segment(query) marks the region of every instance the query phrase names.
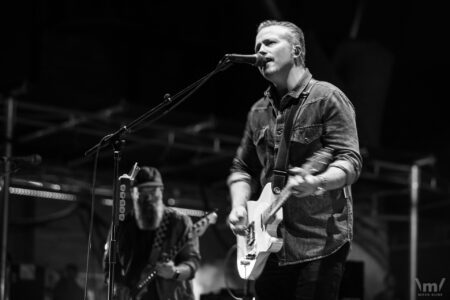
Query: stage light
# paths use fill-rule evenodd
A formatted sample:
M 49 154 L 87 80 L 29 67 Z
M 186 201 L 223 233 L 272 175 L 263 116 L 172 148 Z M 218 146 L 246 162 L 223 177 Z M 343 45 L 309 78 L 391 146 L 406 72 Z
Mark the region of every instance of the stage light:
M 64 193 L 57 192 L 53 192 L 41 190 L 37 190 L 22 188 L 15 187 L 11 187 L 9 188 L 10 194 L 33 197 L 52 199 L 70 201 L 76 201 L 77 199 L 76 195 Z

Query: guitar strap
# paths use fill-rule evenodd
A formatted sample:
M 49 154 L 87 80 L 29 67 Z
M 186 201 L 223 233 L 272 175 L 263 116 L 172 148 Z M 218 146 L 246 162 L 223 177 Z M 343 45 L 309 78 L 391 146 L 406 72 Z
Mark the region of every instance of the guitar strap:
M 285 121 L 284 129 L 284 133 L 281 139 L 280 144 L 277 155 L 273 172 L 272 186 L 272 190 L 274 194 L 279 194 L 286 183 L 288 175 L 287 172 L 289 153 L 293 120 L 296 114 L 299 109 L 304 103 L 309 95 L 311 90 L 313 86 L 317 81 L 311 78 L 307 85 L 304 89 L 300 96 L 295 103 L 291 105 L 286 113 L 287 117 Z
M 135 299 L 136 294 L 139 292 L 144 285 L 140 286 L 138 285 L 144 280 L 143 276 L 145 276 L 148 270 L 147 267 L 154 269 L 156 263 L 160 255 L 161 250 L 163 244 L 166 239 L 166 236 L 169 225 L 169 215 L 165 210 L 160 224 L 155 233 L 152 245 L 152 249 L 149 256 L 147 265 L 141 270 L 140 278 L 136 284 L 134 284 L 132 288 L 130 288 L 130 292 L 131 297 L 127 297 L 126 299 Z
M 149 263 L 152 264 L 152 263 L 157 261 L 159 257 L 161 249 L 163 244 L 166 239 L 166 236 L 169 225 L 169 220 L 168 213 L 165 211 L 160 225 L 156 231 L 155 233 L 152 250 L 150 255 L 149 258 Z
M 155 233 L 152 250 L 149 257 L 148 264 L 151 268 L 150 270 L 144 268 L 141 275 L 141 279 L 137 283 L 132 292 L 133 295 L 137 295 L 141 290 L 149 284 L 156 275 L 156 263 L 161 260 L 161 257 L 166 258 L 172 259 L 171 255 L 175 256 L 176 252 L 173 248 L 169 251 L 169 254 L 165 253 L 161 253 L 162 245 L 166 239 L 166 235 L 169 225 L 169 215 L 165 210 L 163 218 L 160 225 Z

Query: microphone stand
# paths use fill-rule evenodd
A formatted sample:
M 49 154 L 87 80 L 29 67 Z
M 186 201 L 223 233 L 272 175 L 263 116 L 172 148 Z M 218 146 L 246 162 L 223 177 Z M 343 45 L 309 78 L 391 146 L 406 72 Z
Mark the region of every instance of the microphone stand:
M 224 70 L 231 66 L 233 62 L 225 55 L 219 62 L 214 70 L 195 82 L 173 96 L 169 94 L 165 94 L 162 102 L 125 126 L 123 126 L 113 133 L 102 138 L 100 142 L 89 149 L 83 155 L 90 156 L 104 148 L 112 146 L 114 155 L 113 188 L 113 198 L 111 231 L 109 243 L 108 278 L 108 300 L 112 299 L 114 291 L 114 281 L 116 258 L 116 234 L 118 227 L 118 214 L 119 198 L 117 181 L 119 177 L 119 165 L 121 157 L 121 151 L 125 142 L 125 136 L 138 130 L 138 126 L 148 119 L 150 120 L 144 125 L 149 125 L 164 116 L 187 99 L 191 95 L 209 80 L 213 76 L 219 72 Z

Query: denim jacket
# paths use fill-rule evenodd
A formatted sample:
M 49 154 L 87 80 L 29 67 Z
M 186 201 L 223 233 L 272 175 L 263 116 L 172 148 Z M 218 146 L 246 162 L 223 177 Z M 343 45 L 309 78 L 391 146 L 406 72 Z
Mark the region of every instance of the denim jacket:
M 132 211 L 126 217 L 124 221 L 119 224 L 117 235 L 117 255 L 115 271 L 115 281 L 120 286 L 124 286 L 129 289 L 134 288 L 141 274 L 142 269 L 149 264 L 153 265 L 157 262 L 149 259 L 154 250 L 150 248 L 151 252 L 148 253 L 148 258 L 144 261 L 136 262 L 136 250 L 140 247 L 144 247 L 143 242 L 143 231 L 138 228 Z M 167 232 L 160 252 L 155 255 L 156 260 L 161 259 L 159 253 L 170 253 L 170 250 L 174 248 L 185 235 L 191 237 L 182 249 L 175 257 L 174 262 L 176 265 L 182 263 L 188 265 L 191 269 L 191 279 L 193 278 L 199 266 L 200 260 L 199 246 L 198 237 L 192 238 L 192 220 L 187 216 L 179 213 L 171 208 L 166 207 L 165 212 L 169 220 Z M 157 276 L 151 284 L 156 285 L 156 292 L 159 299 L 170 300 L 194 300 L 194 296 L 192 288 L 192 284 L 190 280 L 182 281 L 167 279 Z M 106 244 L 104 258 L 104 267 L 105 275 L 108 276 L 107 264 L 109 252 Z
M 359 177 L 362 165 L 362 160 L 359 149 L 354 107 L 342 91 L 328 82 L 316 81 L 311 88 L 309 95 L 297 111 L 293 121 L 288 163 L 289 167 L 300 166 L 317 150 L 327 146 L 334 150 L 333 159 L 330 166 L 339 168 L 346 173 L 346 186 L 350 187 Z M 353 230 L 353 221 L 352 200 L 350 196 L 345 197 L 342 189 L 326 191 L 323 195 L 313 195 L 301 198 L 291 196 L 283 207 L 283 221 L 277 229 L 284 241 L 283 247 L 277 254 L 280 265 L 302 262 L 324 257 L 336 251 L 347 241 L 352 240 Z M 274 164 L 283 132 L 287 109 L 302 93 L 312 77 L 311 73 L 307 70 L 295 88 L 281 99 L 278 109 L 273 105 L 276 94 L 272 92 L 272 86 L 267 89 L 263 97 L 254 104 L 248 113 L 247 122 L 240 146 L 232 163 L 228 184 L 244 180 L 253 186 L 254 180 L 259 179 L 260 188 L 272 180 Z

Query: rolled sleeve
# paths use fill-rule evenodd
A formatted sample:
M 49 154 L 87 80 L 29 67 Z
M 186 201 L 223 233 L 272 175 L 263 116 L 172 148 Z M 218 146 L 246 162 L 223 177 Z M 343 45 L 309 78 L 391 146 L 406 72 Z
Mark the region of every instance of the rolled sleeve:
M 239 146 L 237 150 L 236 154 L 232 162 L 230 170 L 230 174 L 227 179 L 227 185 L 229 186 L 233 183 L 240 181 L 244 181 L 248 183 L 252 182 L 252 178 L 257 178 L 259 173 L 261 172 L 262 166 L 259 160 L 253 140 L 253 131 L 251 125 L 252 115 L 252 111 L 250 111 L 247 117 L 247 121 L 245 127 L 244 133 Z
M 350 161 L 344 160 L 338 160 L 331 163 L 329 167 L 333 167 L 341 169 L 346 175 L 346 185 L 350 185 L 354 183 L 359 177 L 360 173 L 359 168 L 355 168 L 354 163 L 353 165 Z
M 234 183 L 242 181 L 250 184 L 252 179 L 250 175 L 250 174 L 242 172 L 234 172 L 230 174 L 227 179 L 227 185 L 230 186 Z
M 359 152 L 359 144 L 354 107 L 345 95 L 340 90 L 333 90 L 328 96 L 326 101 L 325 125 L 324 143 L 335 150 L 335 160 L 330 165 L 330 167 L 335 167 L 344 171 L 346 175 L 346 185 L 353 184 L 359 178 L 362 167 L 362 158 Z

